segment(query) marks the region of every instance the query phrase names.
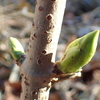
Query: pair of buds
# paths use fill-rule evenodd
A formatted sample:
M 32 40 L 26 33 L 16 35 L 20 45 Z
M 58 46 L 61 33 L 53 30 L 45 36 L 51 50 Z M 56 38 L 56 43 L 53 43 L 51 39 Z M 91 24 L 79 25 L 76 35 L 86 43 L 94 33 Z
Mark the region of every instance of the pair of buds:
M 75 40 L 69 44 L 64 54 L 60 60 L 58 62 L 57 60 L 58 69 L 64 73 L 73 73 L 78 71 L 91 60 L 95 53 L 97 46 L 98 39 L 99 35 L 99 31 L 97 30 L 92 32 L 91 32 L 82 37 Z M 21 57 L 20 56 L 24 54 L 24 50 L 22 46 L 18 40 L 16 38 L 10 37 L 9 41 L 9 45 L 11 54 L 15 60 L 17 60 Z

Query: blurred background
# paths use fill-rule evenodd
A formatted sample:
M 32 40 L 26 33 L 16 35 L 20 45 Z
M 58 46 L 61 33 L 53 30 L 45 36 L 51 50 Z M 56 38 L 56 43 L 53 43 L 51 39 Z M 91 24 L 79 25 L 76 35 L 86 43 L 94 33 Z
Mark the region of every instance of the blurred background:
M 0 0 L 0 100 L 19 100 L 20 93 L 21 89 L 20 80 L 21 79 L 19 73 L 20 73 L 20 69 L 15 63 L 9 52 L 8 43 L 9 36 L 10 37 L 14 37 L 18 39 L 22 44 L 26 52 L 26 50 L 30 34 L 31 34 L 31 29 L 33 18 L 34 18 L 35 0 Z M 66 48 L 69 43 L 77 38 L 82 36 L 92 31 L 96 30 L 100 30 L 100 0 L 67 0 L 66 7 L 63 20 L 61 34 L 59 40 L 58 48 L 57 53 L 56 60 L 60 58 L 63 54 Z M 82 77 L 75 78 L 73 79 L 65 80 L 54 85 L 51 90 L 49 100 L 100 100 L 100 38 L 99 38 L 97 50 L 94 57 L 93 58 L 90 62 L 90 63 L 86 65 L 83 69 L 82 73 Z

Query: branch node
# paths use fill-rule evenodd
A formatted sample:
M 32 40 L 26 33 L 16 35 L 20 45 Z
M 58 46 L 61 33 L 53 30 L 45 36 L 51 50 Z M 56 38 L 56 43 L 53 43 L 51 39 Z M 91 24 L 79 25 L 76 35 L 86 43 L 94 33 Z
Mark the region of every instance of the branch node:
M 16 63 L 20 68 L 22 64 L 26 57 L 26 55 L 24 54 L 20 56 L 19 60 L 16 60 Z

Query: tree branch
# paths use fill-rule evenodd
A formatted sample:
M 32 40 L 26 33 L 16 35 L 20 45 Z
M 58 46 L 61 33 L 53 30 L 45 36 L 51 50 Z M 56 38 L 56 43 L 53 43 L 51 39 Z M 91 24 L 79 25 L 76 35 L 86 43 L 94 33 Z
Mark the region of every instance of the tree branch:
M 22 83 L 22 87 L 21 100 L 48 100 L 49 91 L 51 86 L 51 81 L 53 77 L 52 76 L 53 64 L 55 61 L 56 50 L 60 33 L 63 17 L 66 1 L 67 0 L 37 0 L 36 5 L 34 20 L 34 21 L 32 25 L 32 32 L 30 37 L 29 44 L 27 52 L 27 56 L 25 60 L 22 65 L 21 69 Z

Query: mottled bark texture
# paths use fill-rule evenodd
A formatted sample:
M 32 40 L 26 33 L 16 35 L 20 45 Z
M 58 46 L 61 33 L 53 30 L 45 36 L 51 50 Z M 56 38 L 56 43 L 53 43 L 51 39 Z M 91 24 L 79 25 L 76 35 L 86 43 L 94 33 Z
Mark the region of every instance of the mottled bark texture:
M 32 26 L 32 32 L 29 41 L 29 45 L 27 50 L 27 54 L 26 58 L 22 64 L 21 70 L 22 82 L 22 87 L 21 100 L 48 100 L 49 95 L 49 91 L 52 84 L 52 82 L 55 77 L 54 78 L 53 68 L 55 60 L 56 50 L 58 41 L 62 23 L 66 0 L 37 0 L 36 2 L 36 6 L 35 10 L 34 19 Z

